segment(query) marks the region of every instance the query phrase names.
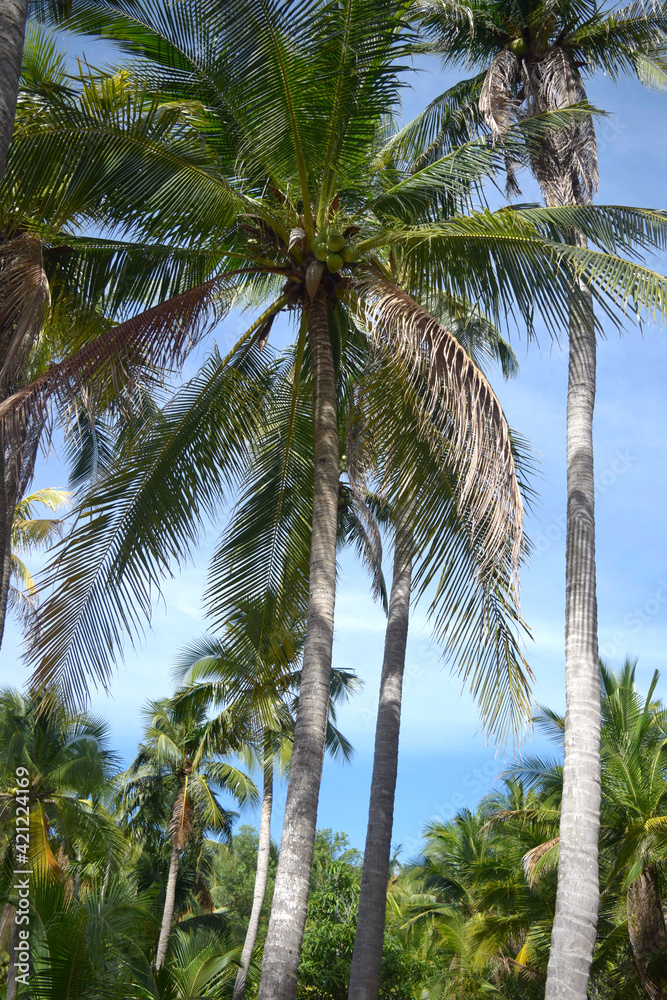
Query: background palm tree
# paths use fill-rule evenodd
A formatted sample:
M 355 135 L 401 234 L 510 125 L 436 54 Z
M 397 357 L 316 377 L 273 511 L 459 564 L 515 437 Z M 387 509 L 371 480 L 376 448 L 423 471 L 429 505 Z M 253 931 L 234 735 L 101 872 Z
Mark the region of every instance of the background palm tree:
M 145 710 L 148 726 L 135 761 L 121 778 L 123 802 L 128 817 L 140 822 L 142 811 L 154 808 L 156 801 L 168 802 L 168 833 L 171 843 L 171 854 L 160 933 L 155 961 L 156 970 L 164 965 L 173 918 L 176 886 L 180 853 L 188 844 L 195 829 L 216 831 L 229 835 L 231 827 L 229 814 L 218 801 L 216 789 L 228 790 L 239 802 L 256 801 L 259 795 L 253 781 L 240 770 L 222 759 L 241 746 L 241 738 L 229 728 L 228 720 L 224 716 L 208 721 L 203 707 L 173 701 L 150 702 Z
M 562 815 L 559 892 L 546 997 L 551 1000 L 561 997 L 584 999 L 595 939 L 598 904 L 597 861 L 600 799 L 600 730 L 595 559 L 594 481 L 592 428 L 596 383 L 596 336 L 591 295 L 584 293 L 582 306 L 571 314 L 569 325 L 569 373 L 567 415 L 566 660 L 567 720 L 564 805 Z M 587 101 L 584 78 L 601 70 L 613 79 L 632 74 L 651 85 L 667 85 L 667 68 L 658 51 L 667 39 L 667 14 L 664 5 L 640 4 L 601 11 L 596 3 L 517 4 L 503 0 L 474 0 L 464 8 L 448 2 L 422 0 L 416 5 L 425 29 L 445 61 L 484 71 L 467 89 L 468 97 L 478 84 L 479 109 L 495 140 L 501 140 L 511 122 Z M 593 117 L 544 136 L 528 158 L 548 206 L 589 204 L 599 182 Z M 517 191 L 509 154 L 508 188 Z M 570 235 L 570 241 L 582 245 L 581 236 Z
M 17 613 L 25 628 L 29 627 L 31 615 L 35 608 L 38 600 L 38 591 L 33 577 L 28 567 L 21 557 L 37 549 L 46 548 L 62 535 L 64 526 L 62 520 L 55 518 L 39 518 L 35 516 L 35 504 L 42 504 L 54 513 L 62 506 L 68 506 L 71 502 L 72 492 L 50 488 L 37 491 L 24 497 L 16 506 L 12 528 L 11 549 L 11 574 L 8 605 Z
M 362 870 L 357 929 L 350 973 L 349 1000 L 377 1000 L 380 982 L 397 768 L 403 681 L 414 563 L 418 559 L 414 549 L 414 518 L 408 508 L 396 516 L 394 528 L 394 562 L 380 688 L 366 840 Z M 516 692 L 507 692 L 503 668 L 494 672 L 480 669 L 471 676 L 471 686 L 478 698 L 483 721 L 490 731 L 506 737 L 510 730 L 518 736 L 523 724 Z M 504 375 L 508 377 L 518 371 L 516 356 L 497 330 L 476 313 L 464 319 L 451 315 L 447 326 L 455 333 L 471 356 L 486 361 L 493 359 L 501 363 Z M 445 495 L 456 491 L 443 461 L 429 461 L 430 455 L 422 453 L 417 466 L 422 488 Z M 449 577 L 464 571 L 465 556 L 462 548 L 459 560 L 452 558 L 447 571 Z M 455 516 L 448 522 L 448 529 L 454 536 L 467 537 L 466 525 L 457 523 Z M 440 520 L 439 529 L 443 532 L 446 521 Z M 486 644 L 481 642 L 479 648 L 480 655 Z M 396 448 L 397 432 L 392 443 Z
M 240 605 L 234 621 L 229 623 L 224 640 L 206 636 L 184 652 L 179 659 L 179 669 L 184 689 L 177 697 L 181 700 L 194 700 L 209 710 L 223 712 L 237 720 L 242 720 L 250 759 L 254 759 L 261 769 L 263 780 L 257 863 L 251 911 L 243 945 L 240 964 L 234 985 L 234 1000 L 242 998 L 259 927 L 260 916 L 266 892 L 271 845 L 271 825 L 275 772 L 288 774 L 301 674 L 298 663 L 303 637 L 303 622 L 294 628 L 291 636 L 285 633 L 284 623 L 274 620 L 268 608 L 261 617 L 255 608 Z M 336 727 L 336 705 L 357 689 L 358 681 L 352 673 L 332 669 L 331 690 L 326 745 L 330 755 L 350 760 L 353 748 Z M 283 654 L 278 658 L 274 655 L 277 631 L 283 636 Z M 263 622 L 264 628 L 257 630 L 258 622 Z
M 653 699 L 661 675 L 655 672 L 646 695 L 640 695 L 635 684 L 636 663 L 627 660 L 617 674 L 600 663 L 602 687 L 602 828 L 600 844 L 602 908 L 605 924 L 616 926 L 615 935 L 625 938 L 644 993 L 652 1000 L 662 997 L 666 988 L 667 930 L 663 913 L 665 856 L 663 845 L 663 832 L 667 824 L 666 770 L 667 766 L 667 715 L 661 701 Z M 562 792 L 562 769 L 559 763 L 529 759 L 514 770 L 538 789 Z M 559 746 L 563 746 L 564 719 L 556 713 L 543 709 L 536 722 Z M 598 944 L 595 964 L 604 967 L 609 949 Z M 560 849 L 556 840 L 550 848 L 548 861 L 552 864 Z
M 12 919 L 17 902 L 13 872 L 17 864 L 16 773 L 19 767 L 27 769 L 29 783 L 25 795 L 29 820 L 29 852 L 21 851 L 29 867 L 39 872 L 56 872 L 61 876 L 79 870 L 75 860 L 83 844 L 97 858 L 116 854 L 119 842 L 118 833 L 103 809 L 99 798 L 115 769 L 116 757 L 109 749 L 107 728 L 101 721 L 85 714 L 72 715 L 54 696 L 27 696 L 5 688 L 0 694 L 0 755 L 2 763 L 0 794 L 0 827 L 2 835 L 2 887 L 5 900 L 5 915 L 11 922 L 7 999 L 14 1000 L 16 993 L 16 949 L 19 927 Z

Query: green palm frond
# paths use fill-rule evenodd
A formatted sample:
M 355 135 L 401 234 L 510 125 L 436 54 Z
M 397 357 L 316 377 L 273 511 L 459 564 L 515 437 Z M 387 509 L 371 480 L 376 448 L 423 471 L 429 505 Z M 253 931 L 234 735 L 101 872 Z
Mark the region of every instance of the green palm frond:
M 111 654 L 122 647 L 125 634 L 134 635 L 149 615 L 152 598 L 165 566 L 186 560 L 201 528 L 195 513 L 215 518 L 227 490 L 241 474 L 245 458 L 263 402 L 267 370 L 255 348 L 227 366 L 215 355 L 193 381 L 183 386 L 166 409 L 146 424 L 140 443 L 129 447 L 124 468 L 111 470 L 94 484 L 93 493 L 85 501 L 72 537 L 65 540 L 45 572 L 55 591 L 43 605 L 40 644 L 32 653 L 38 684 L 63 684 L 66 696 L 73 699 L 84 697 L 86 672 L 92 670 L 100 682 L 105 683 L 111 670 Z

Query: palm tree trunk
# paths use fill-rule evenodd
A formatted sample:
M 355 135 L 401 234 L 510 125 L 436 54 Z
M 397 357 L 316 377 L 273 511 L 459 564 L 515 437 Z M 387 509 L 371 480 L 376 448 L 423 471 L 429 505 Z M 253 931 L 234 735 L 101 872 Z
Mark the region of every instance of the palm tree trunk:
M 595 943 L 599 901 L 598 844 L 600 821 L 600 736 L 601 718 L 597 626 L 594 500 L 593 418 L 596 383 L 596 345 L 591 295 L 585 292 L 586 309 L 570 315 L 569 372 L 567 410 L 567 523 L 566 546 L 566 711 L 564 745 L 563 793 L 560 826 L 560 852 L 555 916 L 552 934 L 545 1000 L 586 1000 L 588 979 Z
M 156 956 L 155 968 L 160 969 L 164 965 L 171 928 L 175 904 L 175 892 L 179 861 L 179 850 L 177 838 L 174 837 L 172 847 L 165 899 L 162 921 Z
M 7 154 L 12 135 L 16 111 L 18 91 L 28 10 L 28 0 L 3 0 L 0 16 L 0 179 L 4 172 Z
M 399 523 L 396 534 L 392 586 L 386 632 L 375 741 L 374 759 L 368 821 L 355 940 L 350 975 L 349 1000 L 377 1000 L 379 994 L 396 781 L 397 772 L 402 689 L 408 628 L 412 573 L 412 533 L 406 525 Z
M 264 949 L 261 980 L 258 1000 L 294 1000 L 300 951 L 305 923 L 328 714 L 333 636 L 336 571 L 336 542 L 338 511 L 339 451 L 334 361 L 328 325 L 326 301 L 321 289 L 314 301 L 306 306 L 313 371 L 314 449 L 314 494 L 308 608 L 301 683 L 282 837 L 269 927 Z
M 242 1000 L 244 994 L 246 978 L 256 941 L 260 917 L 266 891 L 270 856 L 271 822 L 273 795 L 273 761 L 269 751 L 269 755 L 264 764 L 263 789 L 257 864 L 251 913 L 241 956 L 241 964 L 236 976 L 232 1000 Z
M 640 981 L 649 1000 L 665 1000 L 667 993 L 664 987 L 654 981 L 646 967 L 647 959 L 665 952 L 667 948 L 667 928 L 660 901 L 656 880 L 655 868 L 652 864 L 632 883 L 627 892 L 627 921 L 629 938 L 634 962 Z
M 7 478 L 7 464 L 5 458 L 4 450 L 0 446 L 0 648 L 3 640 L 7 611 L 11 570 L 11 532 L 13 523 L 14 507 L 10 499 Z

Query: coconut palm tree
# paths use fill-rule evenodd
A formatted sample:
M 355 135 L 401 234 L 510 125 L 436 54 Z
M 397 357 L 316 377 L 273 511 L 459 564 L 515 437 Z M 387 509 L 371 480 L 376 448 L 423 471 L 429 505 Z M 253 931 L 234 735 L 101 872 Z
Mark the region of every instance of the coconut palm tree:
M 88 224 L 99 230 L 105 226 L 108 202 L 122 189 L 122 178 L 141 168 L 130 165 L 138 144 L 154 130 L 163 132 L 166 122 L 155 101 L 146 101 L 144 93 L 121 75 L 102 83 L 89 74 L 76 81 L 69 73 L 68 55 L 42 30 L 32 24 L 26 35 L 17 117 L 11 153 L 0 189 L 0 397 L 4 399 L 69 356 L 107 331 L 112 322 L 117 324 L 171 293 L 185 290 L 204 279 L 207 266 L 199 253 L 173 253 L 153 245 L 135 246 L 125 226 L 102 240 L 78 234 Z M 11 572 L 11 534 L 15 507 L 31 481 L 38 444 L 46 429 L 43 416 L 35 412 L 29 418 L 18 420 L 11 435 L 5 435 L 0 467 L 0 641 L 4 625 Z M 107 417 L 124 418 L 132 408 L 130 386 L 140 387 L 147 363 L 152 384 L 156 372 L 146 352 L 139 363 L 128 366 L 85 390 L 77 379 L 68 379 L 59 422 L 80 432 L 103 409 Z M 46 151 L 35 146 L 35 128 L 39 128 L 42 142 L 48 135 Z M 175 347 L 174 335 L 179 322 L 172 314 L 168 338 Z M 187 298 L 179 300 L 191 320 L 193 302 Z M 170 351 L 155 363 L 175 360 Z M 166 116 L 182 116 L 173 107 Z M 122 322 L 113 335 L 122 335 Z
M 376 1000 L 380 984 L 395 791 L 397 774 L 402 692 L 415 556 L 413 519 L 409 510 L 403 509 L 395 519 L 393 572 L 381 676 L 366 840 L 362 870 L 358 918 L 350 973 L 349 1000 Z M 471 315 L 464 322 L 452 315 L 447 324 L 478 363 L 492 359 L 500 361 L 506 378 L 518 371 L 516 356 L 499 333 L 479 315 Z M 497 715 L 502 715 L 502 701 L 496 688 L 488 700 L 481 699 L 482 718 L 491 731 L 502 732 Z M 449 477 L 443 471 L 442 463 L 434 463 L 427 476 L 438 482 L 434 489 L 443 494 L 452 489 Z M 427 455 L 419 463 L 422 479 L 426 479 Z M 509 696 L 504 707 L 511 709 L 514 699 Z
M 3 880 L 8 874 L 10 885 L 16 881 L 11 874 L 16 867 L 69 875 L 71 861 L 83 845 L 99 858 L 102 852 L 114 854 L 118 846 L 118 834 L 100 806 L 99 797 L 114 772 L 115 757 L 108 748 L 108 733 L 102 721 L 85 714 L 72 715 L 52 695 L 27 695 L 5 688 L 0 694 L 0 749 L 2 764 L 0 796 L 0 828 L 2 832 Z M 16 993 L 16 964 L 11 959 L 16 953 L 19 925 L 14 922 L 9 946 L 10 958 L 7 998 L 14 1000 Z M 18 901 L 14 890 L 8 887 L 6 909 L 11 916 Z M 17 823 L 18 808 L 28 810 L 28 838 L 24 826 Z M 28 785 L 17 799 L 17 774 Z
M 306 907 L 326 725 L 333 630 L 339 467 L 336 379 L 348 332 L 356 323 L 371 341 L 387 347 L 403 368 L 406 391 L 414 392 L 427 374 L 438 404 L 429 418 L 437 434 L 445 436 L 453 470 L 461 474 L 457 503 L 465 507 L 486 576 L 498 555 L 516 564 L 521 549 L 520 504 L 509 435 L 490 387 L 456 341 L 414 297 L 438 290 L 445 298 L 475 302 L 497 320 L 510 306 L 530 327 L 538 311 L 551 327 L 565 322 L 571 301 L 582 312 L 581 281 L 622 302 L 631 292 L 653 307 L 663 296 L 663 279 L 616 257 L 612 274 L 607 254 L 565 245 L 572 228 L 604 251 L 663 239 L 664 220 L 660 214 L 588 208 L 464 213 L 472 189 L 503 157 L 484 139 L 414 173 L 385 149 L 387 111 L 397 104 L 400 68 L 409 45 L 401 7 L 386 0 L 323 5 L 315 0 L 236 0 L 231 4 L 201 0 L 167 7 L 152 0 L 73 0 L 70 26 L 117 39 L 138 58 L 134 70 L 162 99 L 189 111 L 178 127 L 192 139 L 182 153 L 170 147 L 173 173 L 153 167 L 153 155 L 170 133 L 143 144 L 146 166 L 125 178 L 103 209 L 146 238 L 212 255 L 219 275 L 192 291 L 188 300 L 199 319 L 214 294 L 224 292 L 222 312 L 233 300 L 269 303 L 232 352 L 238 363 L 244 344 L 265 343 L 275 317 L 285 309 L 296 318 L 295 394 L 308 371 L 312 397 L 312 532 L 309 540 L 308 607 L 301 690 L 281 852 L 263 969 L 261 1000 L 292 998 Z M 60 596 L 45 610 L 41 653 L 35 653 L 40 677 L 84 676 L 91 667 L 104 676 L 120 637 L 116 611 L 131 628 L 166 559 L 183 555 L 183 510 L 172 528 L 163 523 L 142 554 L 139 589 L 121 584 L 113 596 L 94 589 L 90 558 L 77 597 L 66 612 Z M 0 416 L 13 419 L 42 410 L 70 378 L 93 383 L 122 357 L 137 364 L 155 341 L 163 349 L 174 313 L 171 299 L 118 336 L 112 332 L 0 404 Z M 234 442 L 219 435 L 209 447 L 228 456 L 244 454 L 249 430 L 239 412 Z M 178 489 L 200 498 L 217 490 L 190 467 Z M 208 369 L 209 399 L 218 389 L 222 363 Z M 407 283 L 399 288 L 392 268 L 397 256 L 404 258 Z M 67 658 L 75 640 L 87 635 L 85 659 Z M 36 128 L 42 159 L 54 142 L 45 129 Z M 179 344 L 188 329 L 179 299 Z M 123 531 L 136 516 L 130 505 L 121 517 Z M 233 474 L 228 465 L 215 481 L 228 485 Z M 172 503 L 161 482 L 160 511 Z M 135 550 L 146 540 L 146 530 L 134 534 Z M 111 565 L 120 549 L 102 547 Z M 472 635 L 458 637 L 471 654 Z M 128 190 L 138 196 L 128 215 Z M 409 500 L 410 484 L 403 482 L 404 501 Z
M 27 565 L 20 557 L 36 549 L 47 547 L 63 534 L 63 522 L 58 518 L 36 518 L 34 504 L 42 504 L 54 513 L 61 507 L 70 504 L 72 492 L 50 488 L 37 491 L 24 497 L 15 507 L 11 544 L 11 563 L 12 577 L 10 581 L 9 605 L 18 615 L 25 627 L 29 625 L 31 614 L 35 607 L 38 599 L 38 591 L 33 577 Z
M 594 481 L 592 429 L 596 382 L 596 339 L 592 300 L 589 296 L 586 310 L 569 321 L 569 374 L 567 412 L 566 679 L 568 706 L 565 770 L 566 789 L 562 814 L 559 892 L 546 999 L 565 997 L 584 1000 L 595 939 L 598 904 L 597 862 L 600 798 L 600 729 L 595 558 Z M 667 85 L 667 65 L 659 53 L 667 38 L 667 11 L 664 4 L 635 3 L 621 10 L 587 1 L 583 5 L 530 3 L 519 7 L 504 0 L 476 0 L 463 7 L 447 0 L 420 0 L 416 6 L 426 32 L 447 63 L 456 63 L 482 72 L 463 89 L 467 96 L 477 94 L 481 115 L 496 140 L 501 140 L 511 122 L 587 101 L 585 79 L 600 70 L 616 80 L 629 74 L 654 87 Z M 529 164 L 549 207 L 589 204 L 599 184 L 594 123 L 591 116 L 542 138 L 529 155 Z M 433 103 L 431 112 L 450 110 L 446 97 Z M 509 188 L 517 189 L 509 155 Z M 569 240 L 582 246 L 581 236 L 572 235 Z
M 229 721 L 224 715 L 214 720 L 207 720 L 205 708 L 189 703 L 165 700 L 149 702 L 144 711 L 147 728 L 137 756 L 130 767 L 119 779 L 122 783 L 122 799 L 127 822 L 140 822 L 142 813 L 153 808 L 156 802 L 167 802 L 169 812 L 167 830 L 172 846 L 161 928 L 155 960 L 157 970 L 164 965 L 174 912 L 176 882 L 180 855 L 197 828 L 220 832 L 228 836 L 231 829 L 230 815 L 218 801 L 216 789 L 228 791 L 240 802 L 255 802 L 259 796 L 253 781 L 243 772 L 222 759 L 241 747 L 241 739 L 229 728 Z
M 665 781 L 667 762 L 667 715 L 661 701 L 654 698 L 660 675 L 655 671 L 645 697 L 638 692 L 635 684 L 636 664 L 627 660 L 617 674 L 600 663 L 602 690 L 602 760 L 601 889 L 606 921 L 615 923 L 617 938 L 624 931 L 633 963 L 645 994 L 651 1000 L 659 1000 L 665 993 L 664 957 L 667 951 L 667 931 L 663 912 L 665 856 L 663 832 L 667 824 L 667 801 Z M 528 760 L 515 768 L 516 773 L 539 789 L 553 790 L 562 795 L 563 780 L 560 762 Z M 559 746 L 563 746 L 564 718 L 544 708 L 535 721 Z M 550 845 L 551 864 L 559 849 L 557 840 Z
M 206 705 L 209 711 L 224 711 L 235 718 L 243 718 L 248 728 L 248 750 L 262 770 L 263 783 L 257 864 L 252 907 L 234 987 L 234 1000 L 242 998 L 257 935 L 267 884 L 271 842 L 271 822 L 275 772 L 288 773 L 294 732 L 294 719 L 297 711 L 300 674 L 298 659 L 302 643 L 303 625 L 291 638 L 286 635 L 283 641 L 290 646 L 276 663 L 271 644 L 266 648 L 267 637 L 282 626 L 265 608 L 267 627 L 258 632 L 256 609 L 241 606 L 227 628 L 224 641 L 208 635 L 183 652 L 179 660 L 179 668 L 184 688 L 178 698 Z M 354 674 L 332 669 L 330 708 L 326 742 L 328 753 L 349 761 L 353 748 L 336 727 L 336 704 L 355 691 L 359 684 Z

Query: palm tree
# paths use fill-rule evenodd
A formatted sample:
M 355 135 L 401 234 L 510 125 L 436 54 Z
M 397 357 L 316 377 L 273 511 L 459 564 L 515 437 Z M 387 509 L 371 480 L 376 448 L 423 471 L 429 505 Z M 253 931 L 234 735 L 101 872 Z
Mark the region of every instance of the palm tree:
M 127 179 L 103 207 L 120 224 L 128 224 L 128 188 L 136 195 L 130 218 L 135 234 L 179 248 L 195 246 L 217 263 L 217 278 L 193 288 L 189 300 L 198 319 L 216 291 L 224 293 L 223 312 L 235 295 L 243 301 L 270 303 L 231 353 L 238 363 L 244 344 L 265 343 L 275 317 L 286 309 L 295 316 L 298 333 L 293 382 L 295 398 L 308 371 L 312 396 L 312 531 L 309 542 L 308 605 L 301 689 L 282 845 L 260 990 L 261 1000 L 292 998 L 305 915 L 326 729 L 333 629 L 339 466 L 336 377 L 354 323 L 373 342 L 386 345 L 402 365 L 409 392 L 422 384 L 427 367 L 451 460 L 465 487 L 456 498 L 462 508 L 475 496 L 467 514 L 487 572 L 499 552 L 516 564 L 521 547 L 521 507 L 508 432 L 490 387 L 451 335 L 413 297 L 438 290 L 447 300 L 476 301 L 496 320 L 510 304 L 530 328 L 538 309 L 550 326 L 564 322 L 570 301 L 581 299 L 578 281 L 597 284 L 616 302 L 632 292 L 654 308 L 663 295 L 662 279 L 617 258 L 611 275 L 608 256 L 564 244 L 572 228 L 606 250 L 663 238 L 664 219 L 654 213 L 589 209 L 460 214 L 443 222 L 442 211 L 468 208 L 471 187 L 503 160 L 485 139 L 412 173 L 385 148 L 386 112 L 397 105 L 400 66 L 409 46 L 400 6 L 385 0 L 349 0 L 341 7 L 310 1 L 239 0 L 223 4 L 202 0 L 166 7 L 151 0 L 113 3 L 73 0 L 70 26 L 117 39 L 139 58 L 134 71 L 174 106 L 188 108 L 188 121 L 179 120 L 179 134 L 191 140 L 181 152 L 170 147 L 173 172 L 163 169 L 162 143 L 169 141 L 168 118 L 162 135 L 143 144 L 146 166 Z M 89 554 L 74 608 L 59 596 L 44 611 L 40 653 L 35 652 L 40 677 L 84 676 L 91 667 L 105 678 L 121 632 L 104 611 L 105 606 L 132 627 L 167 558 L 183 556 L 183 516 L 195 493 L 208 508 L 218 483 L 234 479 L 228 466 L 210 486 L 191 465 L 173 501 L 179 516 L 171 527 L 164 522 L 143 551 L 139 590 L 122 583 L 110 597 L 96 590 Z M 169 300 L 117 338 L 113 331 L 91 351 L 78 353 L 0 405 L 0 417 L 40 412 L 68 378 L 94 382 L 119 352 L 137 363 L 156 338 L 162 352 L 173 310 Z M 235 440 L 217 438 L 206 446 L 228 459 L 244 454 L 249 432 L 243 411 L 236 416 Z M 227 364 L 208 368 L 209 400 Z M 392 261 L 404 257 L 405 287 L 397 286 Z M 86 657 L 66 659 L 85 632 Z M 111 549 L 102 546 L 109 567 L 119 553 L 117 536 Z M 188 328 L 179 300 L 178 342 Z M 172 502 L 161 483 L 160 513 Z M 134 535 L 135 551 L 147 539 L 145 530 Z M 136 517 L 130 504 L 122 530 Z M 78 544 L 70 550 L 72 558 L 84 558 Z M 42 155 L 51 142 L 43 129 Z
M 72 492 L 50 488 L 37 491 L 24 497 L 15 508 L 11 542 L 11 567 L 12 575 L 9 592 L 9 606 L 13 608 L 27 629 L 38 599 L 38 590 L 30 570 L 20 556 L 40 548 L 49 546 L 56 539 L 62 535 L 63 522 L 55 518 L 35 518 L 34 504 L 42 504 L 54 513 L 62 506 L 70 504 Z
M 241 718 L 248 727 L 248 748 L 262 770 L 263 782 L 257 864 L 251 911 L 234 988 L 234 1000 L 241 1000 L 257 936 L 267 886 L 271 841 L 271 823 L 275 771 L 288 772 L 292 746 L 301 672 L 297 663 L 302 642 L 303 624 L 291 637 L 285 634 L 283 656 L 277 661 L 273 649 L 275 634 L 281 623 L 273 618 L 270 610 L 265 609 L 266 628 L 257 631 L 257 608 L 240 606 L 233 623 L 228 626 L 224 641 L 206 636 L 183 653 L 178 662 L 184 688 L 178 698 L 203 704 L 210 710 L 223 710 L 235 718 Z M 331 690 L 326 744 L 330 755 L 350 760 L 352 747 L 336 727 L 336 703 L 349 696 L 359 685 L 354 674 L 332 669 Z M 272 633 L 274 641 L 267 646 L 267 639 Z
M 667 825 L 667 797 L 665 779 L 667 772 L 667 714 L 661 702 L 654 698 L 660 675 L 656 670 L 645 697 L 638 692 L 635 683 L 636 663 L 627 660 L 617 674 L 600 663 L 602 690 L 602 764 L 601 885 L 606 921 L 616 925 L 615 935 L 619 936 L 618 921 L 625 932 L 632 960 L 644 992 L 650 1000 L 659 1000 L 665 993 L 664 955 L 667 949 L 667 931 L 662 906 L 662 874 L 665 862 L 664 831 Z M 559 762 L 528 760 L 514 770 L 538 788 L 556 789 L 562 795 L 563 777 Z M 543 709 L 536 721 L 546 733 L 562 747 L 565 722 L 557 713 Z M 550 853 L 558 852 L 557 840 Z
M 51 695 L 23 695 L 5 688 L 0 694 L 0 757 L 2 764 L 0 791 L 0 827 L 2 831 L 3 871 L 14 882 L 11 872 L 18 866 L 20 853 L 29 869 L 62 873 L 82 843 L 99 857 L 102 852 L 114 853 L 119 837 L 96 800 L 108 783 L 114 770 L 115 758 L 108 748 L 108 734 L 104 724 L 91 716 L 83 714 L 72 715 Z M 17 809 L 17 767 L 28 781 L 20 808 L 28 810 L 29 830 L 29 851 L 18 849 L 26 837 L 18 838 Z M 10 959 L 7 998 L 13 1000 L 16 994 L 16 964 L 12 961 L 18 941 L 19 925 L 13 922 L 10 944 Z M 7 905 L 11 915 L 17 902 L 14 891 L 9 888 Z
M 127 821 L 140 822 L 142 813 L 154 808 L 156 803 L 167 802 L 169 811 L 167 831 L 172 845 L 162 921 L 155 962 L 156 970 L 164 965 L 174 912 L 176 883 L 180 853 L 188 844 L 196 829 L 209 829 L 229 836 L 231 826 L 229 813 L 219 803 L 215 789 L 221 789 L 231 793 L 239 802 L 255 801 L 259 795 L 251 778 L 222 758 L 240 748 L 239 736 L 229 729 L 229 720 L 224 716 L 208 721 L 204 707 L 169 700 L 150 702 L 144 710 L 147 726 L 143 741 L 132 765 L 120 778 Z
M 592 429 L 596 382 L 596 339 L 592 297 L 585 292 L 585 307 L 571 314 L 569 324 L 569 374 L 567 408 L 566 673 L 568 714 L 557 914 L 554 929 L 546 1000 L 564 997 L 584 1000 L 595 939 L 599 895 L 597 874 L 600 797 L 600 727 L 595 558 L 594 481 Z M 479 98 L 479 109 L 495 140 L 501 140 L 511 122 L 586 102 L 585 77 L 601 71 L 615 79 L 632 74 L 651 86 L 667 84 L 666 65 L 657 53 L 667 38 L 667 13 L 663 4 L 633 4 L 627 8 L 602 10 L 592 1 L 581 5 L 529 3 L 519 7 L 504 0 L 472 0 L 465 8 L 447 0 L 419 0 L 417 7 L 425 29 L 444 59 L 482 72 L 463 89 Z M 547 207 L 590 204 L 599 182 L 593 117 L 587 117 L 567 128 L 546 134 L 529 155 L 530 167 L 541 188 Z M 517 190 L 509 154 L 509 187 Z M 569 241 L 583 247 L 581 235 L 571 234 Z M 446 96 L 431 107 L 448 108 Z
M 175 359 L 171 348 L 160 358 L 152 349 L 112 372 L 108 368 L 94 389 L 66 373 L 68 356 L 84 348 L 84 356 L 98 357 L 112 322 L 116 324 L 112 338 L 117 346 L 129 332 L 123 322 L 132 316 L 132 337 L 146 320 L 159 340 L 154 312 L 137 321 L 136 314 L 165 295 L 182 292 L 206 278 L 208 264 L 197 251 L 176 253 L 155 245 L 135 245 L 127 227 L 115 227 L 114 239 L 100 240 L 76 234 L 79 227 L 105 228 L 107 206 L 123 188 L 122 177 L 138 176 L 138 165 L 132 162 L 139 141 L 165 128 L 155 102 L 146 102 L 144 93 L 121 75 L 103 83 L 89 74 L 76 81 L 69 73 L 68 57 L 45 32 L 32 24 L 26 35 L 16 126 L 10 154 L 0 188 L 0 397 L 2 401 L 41 374 L 49 381 L 56 370 L 62 372 L 60 422 L 71 429 L 73 409 L 77 411 L 76 430 L 94 423 L 101 409 L 107 417 L 126 419 L 131 387 L 141 387 L 147 368 L 154 379 L 155 366 Z M 11 572 L 11 533 L 15 508 L 32 479 L 36 450 L 46 429 L 43 413 L 17 420 L 11 434 L 5 435 L 0 465 L 0 641 L 3 632 Z M 167 339 L 177 353 L 183 349 L 174 304 L 191 325 L 197 308 L 190 297 L 172 302 Z M 14 3 L 3 6 L 3 16 L 18 8 Z M 175 122 L 183 110 L 165 111 Z M 3 74 L 10 63 L 3 59 Z
M 393 572 L 380 685 L 373 768 L 357 925 L 350 975 L 349 1000 L 377 1000 L 381 971 L 395 791 L 397 773 L 402 691 L 413 575 L 414 549 L 414 519 L 408 509 L 403 509 L 395 519 Z M 490 359 L 501 361 L 506 378 L 519 371 L 515 355 L 500 333 L 474 313 L 463 322 L 451 315 L 447 324 L 478 364 Z M 502 735 L 504 721 L 509 714 L 509 728 L 517 735 L 521 726 L 520 711 L 513 717 L 521 702 L 518 692 L 506 691 L 497 673 L 493 682 L 483 682 L 480 703 L 482 718 L 490 731 Z M 419 463 L 422 483 L 428 478 L 432 480 L 431 489 L 442 494 L 452 491 L 452 485 L 441 461 L 428 466 L 428 455 L 423 455 Z M 472 677 L 472 690 L 479 694 L 480 677 L 485 671 L 480 671 Z M 450 527 L 454 534 L 465 537 L 465 526 L 452 523 Z M 455 562 L 449 569 L 450 575 L 457 572 Z M 485 644 L 480 643 L 478 648 L 481 656 Z M 465 560 L 459 559 L 459 572 Z

